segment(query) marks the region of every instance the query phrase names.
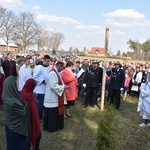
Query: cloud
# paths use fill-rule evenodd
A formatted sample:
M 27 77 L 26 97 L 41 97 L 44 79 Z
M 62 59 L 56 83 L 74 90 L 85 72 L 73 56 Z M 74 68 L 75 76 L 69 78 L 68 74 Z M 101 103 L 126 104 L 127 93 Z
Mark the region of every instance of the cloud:
M 32 9 L 36 11 L 40 11 L 41 10 L 40 6 L 33 6 Z
M 88 31 L 95 33 L 99 33 L 97 34 L 101 33 L 104 33 L 104 29 L 105 31 L 104 27 L 96 25 L 81 25 L 77 26 L 74 28 Z
M 43 14 L 39 14 L 37 17 L 38 20 L 44 21 L 47 22 L 45 21 L 50 22 L 55 22 L 61 24 L 82 24 L 80 22 L 74 19 L 67 17 L 58 16 Z
M 141 13 L 138 12 L 138 11 L 131 9 L 118 9 L 113 12 L 108 13 L 107 12 L 106 17 L 113 18 L 124 18 L 139 19 L 144 19 L 145 17 L 145 15 Z
M 77 25 L 75 27 L 75 29 L 77 29 L 85 31 L 89 31 L 89 34 L 94 33 L 94 34 L 97 33 L 97 34 L 104 33 L 104 29 L 105 31 L 104 27 L 96 25 L 85 25 L 80 22 L 79 21 L 72 18 L 67 17 L 57 16 L 44 14 L 40 13 L 42 14 L 37 15 L 37 20 L 43 21 L 46 22 L 54 22 L 60 24 L 64 24 L 68 25 L 73 24 Z
M 117 35 L 122 36 L 126 35 L 126 33 L 118 30 L 117 29 L 114 33 Z
M 23 5 L 24 4 L 20 1 L 22 0 L 0 0 L 1 7 L 2 6 L 5 8 L 11 9 L 12 8 Z
M 149 27 L 150 25 L 150 20 L 146 20 L 146 18 L 144 14 L 138 12 L 138 11 L 131 9 L 118 9 L 112 12 L 110 12 L 105 15 L 108 19 L 106 21 L 107 24 L 114 26 L 126 28 L 130 28 L 139 27 L 137 28 Z

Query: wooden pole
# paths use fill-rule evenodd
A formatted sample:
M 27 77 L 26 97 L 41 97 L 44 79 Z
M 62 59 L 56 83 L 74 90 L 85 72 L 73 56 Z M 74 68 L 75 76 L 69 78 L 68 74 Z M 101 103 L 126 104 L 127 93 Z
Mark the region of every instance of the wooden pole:
M 106 27 L 105 34 L 105 52 L 104 61 L 103 76 L 102 85 L 101 100 L 101 111 L 105 110 L 104 109 L 104 105 L 105 95 L 105 90 L 106 76 L 106 68 L 107 60 L 108 46 L 109 31 L 109 28 Z

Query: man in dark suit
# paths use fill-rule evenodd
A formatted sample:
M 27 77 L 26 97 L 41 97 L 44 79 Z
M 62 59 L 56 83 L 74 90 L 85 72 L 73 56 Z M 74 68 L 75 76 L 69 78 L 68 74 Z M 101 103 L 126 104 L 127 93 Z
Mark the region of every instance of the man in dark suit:
M 102 68 L 97 65 L 99 64 L 98 61 L 93 61 L 92 65 L 88 67 L 83 80 L 83 86 L 86 87 L 86 96 L 84 104 L 84 107 L 88 107 L 89 103 L 91 107 L 95 107 L 93 106 L 97 105 L 97 98 L 98 98 L 97 96 L 99 88 L 99 86 L 102 82 L 102 77 L 103 73 Z
M 83 65 L 82 63 L 81 69 L 85 70 L 84 71 L 84 72 L 78 80 L 80 81 L 79 85 L 80 87 L 79 91 L 77 92 L 79 92 L 79 96 L 81 99 L 85 99 L 85 89 L 87 88 L 83 87 L 83 81 L 85 73 L 87 70 L 87 69 L 89 66 L 88 61 L 89 63 L 88 59 L 86 59 L 83 61 Z
M 15 76 L 16 77 L 17 77 L 16 62 L 13 60 L 12 59 L 13 57 L 11 52 L 8 52 L 7 55 L 7 59 L 2 62 L 2 66 L 5 74 L 5 78 L 6 78 L 11 75 Z
M 124 84 L 125 78 L 125 73 L 123 69 L 121 69 L 121 65 L 120 62 L 117 62 L 113 65 L 115 65 L 115 68 L 112 68 L 110 80 L 110 86 L 109 84 L 110 93 L 110 104 L 115 104 L 116 109 L 120 110 L 120 97 L 121 91 L 123 91 Z

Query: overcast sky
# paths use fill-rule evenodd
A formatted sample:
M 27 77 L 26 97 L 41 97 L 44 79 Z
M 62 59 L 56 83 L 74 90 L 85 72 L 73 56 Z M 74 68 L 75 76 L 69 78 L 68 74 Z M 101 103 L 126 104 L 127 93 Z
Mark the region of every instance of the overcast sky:
M 115 54 L 119 50 L 125 52 L 129 51 L 127 43 L 129 39 L 133 40 L 137 40 L 141 43 L 145 42 L 150 36 L 150 12 L 149 8 L 150 4 L 150 0 L 0 0 L 0 5 L 6 8 L 13 10 L 17 14 L 24 11 L 28 11 L 35 14 L 36 18 L 38 22 L 43 22 L 46 26 L 46 28 L 60 32 L 65 36 L 65 41 L 63 45 L 61 45 L 62 48 L 67 50 L 71 47 L 76 47 L 81 51 L 85 46 L 87 49 L 91 49 L 91 47 L 104 47 L 105 39 L 105 30 L 107 26 L 109 29 L 109 41 L 108 46 L 111 51 Z

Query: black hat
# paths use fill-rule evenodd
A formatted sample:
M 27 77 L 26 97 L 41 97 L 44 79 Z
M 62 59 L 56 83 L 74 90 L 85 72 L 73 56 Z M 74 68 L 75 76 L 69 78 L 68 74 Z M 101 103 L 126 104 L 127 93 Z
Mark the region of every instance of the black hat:
M 119 61 L 118 61 L 113 64 L 115 65 L 121 65 Z
M 100 63 L 96 60 L 93 60 L 92 63 L 93 64 L 97 64 Z

